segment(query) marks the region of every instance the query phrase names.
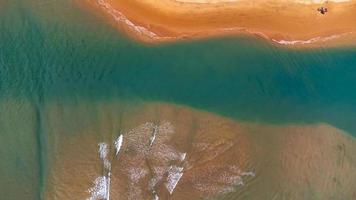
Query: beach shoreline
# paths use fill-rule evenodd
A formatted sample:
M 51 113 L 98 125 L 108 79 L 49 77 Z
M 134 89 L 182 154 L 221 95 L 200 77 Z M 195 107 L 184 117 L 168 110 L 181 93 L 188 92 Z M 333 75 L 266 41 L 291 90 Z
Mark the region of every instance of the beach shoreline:
M 116 27 L 135 39 L 147 43 L 158 43 L 185 40 L 191 40 L 215 37 L 237 35 L 251 35 L 265 39 L 279 45 L 288 46 L 299 46 L 342 45 L 351 45 L 356 44 L 356 11 L 356 1 L 315 3 L 311 2 L 307 3 L 301 3 L 301 1 L 289 1 L 287 4 L 279 1 L 270 1 L 260 0 L 253 3 L 244 2 L 244 0 L 229 2 L 222 0 L 223 2 L 214 1 L 207 3 L 193 0 L 187 1 L 164 0 L 162 1 L 150 0 L 138 1 L 134 0 L 129 2 L 118 0 L 88 0 L 84 2 L 90 10 L 104 16 L 108 20 Z M 327 7 L 329 11 L 323 15 L 316 10 L 320 7 Z

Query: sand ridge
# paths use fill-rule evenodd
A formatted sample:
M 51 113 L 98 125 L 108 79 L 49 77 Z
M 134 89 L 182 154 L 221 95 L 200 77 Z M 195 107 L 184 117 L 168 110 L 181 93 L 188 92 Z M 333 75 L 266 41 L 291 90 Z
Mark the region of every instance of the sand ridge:
M 156 194 L 160 199 L 195 199 L 225 197 L 222 199 L 303 199 L 307 197 L 314 199 L 331 199 L 336 196 L 342 199 L 355 199 L 354 189 L 356 173 L 355 139 L 340 130 L 326 124 L 304 125 L 273 125 L 241 122 L 232 120 L 210 113 L 172 104 L 150 103 L 138 106 L 119 120 L 113 116 L 105 117 L 116 107 L 114 103 L 103 106 L 98 116 L 100 120 L 74 131 L 70 136 L 61 136 L 56 149 L 55 159 L 48 182 L 49 186 L 46 195 L 47 199 L 84 199 L 89 198 L 96 179 L 102 175 L 103 167 L 98 150 L 100 144 L 105 142 L 109 148 L 107 154 L 111 164 L 111 185 L 110 196 L 114 199 L 155 199 Z M 111 144 L 123 133 L 123 142 L 118 156 Z M 61 106 L 53 106 L 48 112 L 49 116 L 54 116 L 61 121 L 62 117 L 57 118 Z M 119 131 L 109 128 L 120 122 Z M 70 112 L 82 113 L 80 107 Z M 156 134 L 156 139 L 152 142 L 151 137 Z
M 290 1 L 268 0 L 248 1 L 244 0 L 234 1 L 200 1 L 191 0 L 187 1 L 165 0 L 160 1 L 154 0 L 145 0 L 141 1 L 135 0 L 130 1 L 116 0 L 87 0 L 94 8 L 92 10 L 106 15 L 108 19 L 130 35 L 142 41 L 149 42 L 176 41 L 175 40 L 200 38 L 224 35 L 249 34 L 264 38 L 277 43 L 287 45 L 310 44 L 328 42 L 348 38 L 345 43 L 349 44 L 351 39 L 354 43 L 356 30 L 356 1 L 353 0 L 349 1 Z M 321 6 L 328 7 L 328 11 L 324 16 L 316 10 Z

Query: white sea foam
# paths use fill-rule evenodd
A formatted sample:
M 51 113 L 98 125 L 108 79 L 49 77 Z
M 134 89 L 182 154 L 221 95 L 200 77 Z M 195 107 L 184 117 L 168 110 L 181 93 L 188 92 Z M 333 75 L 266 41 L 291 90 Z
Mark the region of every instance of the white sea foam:
M 255 177 L 256 176 L 254 172 L 243 172 L 242 171 L 241 176 L 248 176 Z
M 157 35 L 153 32 L 150 31 L 144 27 L 136 25 L 131 21 L 124 15 L 120 12 L 112 7 L 106 0 L 97 0 L 98 4 L 109 14 L 113 17 L 116 21 L 125 23 L 128 26 L 135 31 L 139 33 L 148 37 L 153 38 L 157 37 Z
M 89 193 L 91 193 L 91 197 L 87 199 L 90 200 L 94 200 L 98 199 L 99 200 L 103 199 L 108 200 L 110 199 L 110 192 L 111 172 L 111 164 L 107 157 L 109 153 L 109 151 L 108 144 L 104 143 L 99 143 L 98 146 L 99 146 L 98 153 L 99 151 L 99 156 L 103 163 L 104 168 L 107 170 L 107 176 L 101 176 L 97 178 L 94 182 L 94 186 L 90 190 L 89 188 Z
M 152 178 L 150 180 L 148 184 L 149 191 L 150 190 L 154 190 L 154 188 L 157 184 L 158 182 L 162 180 L 164 175 L 168 170 L 168 168 L 164 166 L 156 166 L 158 167 L 153 167 L 153 174 L 154 174 Z
M 161 187 L 157 183 L 162 183 L 169 193 L 172 195 L 183 175 L 184 170 L 188 170 L 187 152 L 180 152 L 172 146 L 164 143 L 171 140 L 171 133 L 174 133 L 174 128 L 172 124 L 168 122 L 162 122 L 157 125 L 151 122 L 147 122 L 125 133 L 125 144 L 136 151 L 135 157 L 128 158 L 127 163 L 129 164 L 125 167 L 129 180 L 128 200 L 144 199 L 144 195 L 143 191 L 147 191 L 147 188 L 151 193 L 151 199 L 155 200 L 159 200 L 159 196 L 156 192 L 157 187 Z M 211 195 L 226 193 L 231 192 L 239 186 L 243 186 L 250 177 L 255 177 L 255 173 L 251 171 L 244 172 L 236 165 L 221 166 L 217 165 L 207 169 L 202 173 L 197 173 L 192 182 L 193 187 L 202 193 L 202 196 L 207 197 Z M 99 143 L 99 156 L 105 167 L 103 174 L 94 181 L 93 187 L 88 190 L 91 196 L 88 200 L 109 200 L 110 196 L 111 172 L 111 164 L 109 159 L 110 151 L 108 143 Z M 217 157 L 231 147 L 231 141 L 216 141 L 212 144 L 198 143 L 199 150 L 211 154 L 207 160 Z M 119 135 L 114 142 L 116 156 L 121 151 L 124 140 L 123 135 Z M 143 159 L 153 159 L 158 160 L 151 167 L 152 171 L 147 168 L 145 162 L 138 164 Z M 153 147 L 148 147 L 147 141 L 151 136 L 150 145 Z M 150 172 L 150 179 L 147 178 Z M 145 149 L 140 152 L 140 148 Z M 143 184 L 146 189 L 142 188 Z
M 116 150 L 116 154 L 117 156 L 122 146 L 123 140 L 123 135 L 121 134 L 114 143 Z
M 168 171 L 167 183 L 166 181 L 165 185 L 169 193 L 172 194 L 179 181 L 183 175 L 183 167 L 171 166 L 169 170 Z
M 107 185 L 107 189 L 106 193 L 107 191 L 106 198 L 107 196 L 106 200 L 110 200 L 110 192 L 111 178 L 111 171 L 108 172 Z
M 109 190 L 108 185 L 108 181 L 107 177 L 103 176 L 99 176 L 101 177 L 96 178 L 94 182 L 94 186 L 87 191 L 91 194 L 91 197 L 87 198 L 87 200 L 108 200 L 108 196 Z
M 98 4 L 109 14 L 118 22 L 121 22 L 125 24 L 133 30 L 138 33 L 146 36 L 152 39 L 157 39 L 161 40 L 170 39 L 180 39 L 186 37 L 190 35 L 183 35 L 179 37 L 164 37 L 160 36 L 156 33 L 142 26 L 136 25 L 131 21 L 122 13 L 115 9 L 105 0 L 97 0 Z M 323 42 L 335 39 L 348 34 L 354 34 L 354 32 L 350 32 L 334 35 L 323 37 L 317 37 L 305 40 L 280 40 L 272 39 L 266 35 L 260 32 L 251 31 L 244 27 L 232 27 L 228 28 L 223 28 L 215 30 L 218 31 L 230 32 L 237 31 L 246 32 L 251 34 L 258 35 L 264 38 L 272 41 L 282 45 L 298 45 L 309 44 L 319 42 Z M 177 2 L 194 3 L 222 3 L 242 1 L 243 0 L 176 0 Z M 351 0 L 294 0 L 298 3 L 311 4 L 319 4 L 327 2 L 347 2 Z
M 248 177 L 255 177 L 255 173 L 251 171 L 243 171 L 236 165 L 221 165 L 217 165 L 216 167 L 208 168 L 203 173 L 196 176 L 193 180 L 193 187 L 197 190 L 201 192 L 204 197 L 214 196 L 214 195 L 227 193 L 232 192 L 238 187 L 242 187 L 246 184 Z
M 98 144 L 99 146 L 99 156 L 100 158 L 103 162 L 104 167 L 107 169 L 111 169 L 111 164 L 109 160 L 108 161 L 107 156 L 109 152 L 108 144 L 104 143 L 100 143 Z
M 153 200 L 159 200 L 159 196 L 156 194 L 155 193 Z
M 180 161 L 184 161 L 186 157 L 187 153 L 181 153 L 180 157 Z
M 129 173 L 131 181 L 134 183 L 140 182 L 139 181 L 140 179 L 144 177 L 148 174 L 148 171 L 142 168 L 131 168 L 130 170 L 129 168 Z
M 309 44 L 319 42 L 324 42 L 336 39 L 347 35 L 354 34 L 354 32 L 346 32 L 348 33 L 337 34 L 324 37 L 315 37 L 310 39 L 304 40 L 280 40 L 272 39 L 272 41 L 282 45 L 298 45 Z
M 153 127 L 154 131 L 153 129 L 153 134 L 151 138 L 150 139 L 150 144 L 148 145 L 152 146 L 156 138 L 157 130 L 158 128 L 155 124 Z
M 97 144 L 99 145 L 99 157 L 103 160 L 105 160 L 108 154 L 108 145 L 105 143 L 101 143 Z
M 181 153 L 176 149 L 173 147 L 172 146 L 160 143 L 160 145 L 154 149 L 154 152 L 151 152 L 155 154 L 155 157 L 159 158 L 162 162 L 177 161 L 182 161 L 182 153 Z
M 158 123 L 147 122 L 136 127 L 124 133 L 126 139 L 127 145 L 133 148 L 143 156 L 145 155 L 156 154 L 156 155 L 161 154 L 165 154 L 166 151 L 170 151 L 164 143 L 169 140 L 174 132 L 174 128 L 171 123 L 166 121 L 163 121 Z M 177 154 L 177 150 L 174 150 L 174 153 Z M 163 157 L 168 157 L 168 155 L 164 155 Z

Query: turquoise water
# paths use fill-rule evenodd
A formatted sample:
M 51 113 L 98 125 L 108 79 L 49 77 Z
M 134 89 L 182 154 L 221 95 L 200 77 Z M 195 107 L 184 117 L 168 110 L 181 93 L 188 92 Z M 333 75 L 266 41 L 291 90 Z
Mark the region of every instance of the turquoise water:
M 308 124 L 324 122 L 346 131 L 356 137 L 356 48 L 324 48 L 304 50 L 283 48 L 259 39 L 247 37 L 236 37 L 148 46 L 131 40 L 116 31 L 100 17 L 92 15 L 76 7 L 72 1 L 16 0 L 9 2 L 1 0 L 0 5 L 5 5 L 0 14 L 0 102 L 4 102 L 0 112 L 0 155 L 2 159 L 0 166 L 0 177 L 10 177 L 0 181 L 0 185 L 10 185 L 0 188 L 0 194 L 9 194 L 8 199 L 17 199 L 6 191 L 26 187 L 21 183 L 37 188 L 24 193 L 29 198 L 40 199 L 46 172 L 46 135 L 42 130 L 43 125 L 42 110 L 44 105 L 56 101 L 79 103 L 84 100 L 98 101 L 116 99 L 146 101 L 159 101 L 186 105 L 233 118 L 238 120 L 277 124 L 296 123 Z M 21 141 L 15 138 L 28 138 Z M 16 104 L 7 103 L 9 99 Z M 14 183 L 8 184 L 9 179 Z

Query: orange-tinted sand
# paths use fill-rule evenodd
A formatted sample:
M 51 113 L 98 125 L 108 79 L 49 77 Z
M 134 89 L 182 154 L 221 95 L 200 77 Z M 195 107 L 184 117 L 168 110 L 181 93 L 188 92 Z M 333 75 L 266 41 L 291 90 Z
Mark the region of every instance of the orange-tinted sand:
M 337 40 L 345 44 L 356 41 L 355 33 L 356 31 L 356 1 L 342 2 L 306 3 L 301 3 L 297 1 L 260 0 L 254 1 L 241 0 L 236 2 L 220 3 L 185 3 L 169 0 L 88 0 L 95 10 L 106 14 L 111 21 L 119 24 L 119 27 L 135 37 L 146 42 L 168 41 L 186 38 L 197 38 L 220 35 L 243 34 L 252 34 L 275 41 L 281 44 L 306 44 Z M 328 11 L 324 16 L 316 10 L 321 6 L 328 7 Z

